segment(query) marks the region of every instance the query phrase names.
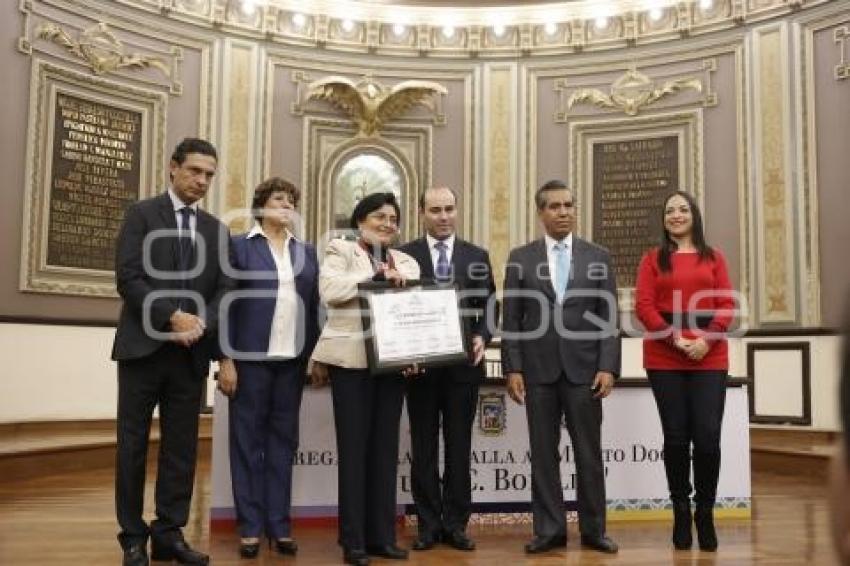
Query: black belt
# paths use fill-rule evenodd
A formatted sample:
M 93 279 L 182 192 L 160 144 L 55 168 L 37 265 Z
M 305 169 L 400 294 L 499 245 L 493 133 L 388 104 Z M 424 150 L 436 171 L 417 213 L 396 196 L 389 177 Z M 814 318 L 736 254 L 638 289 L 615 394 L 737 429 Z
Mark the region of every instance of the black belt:
M 714 313 L 707 313 L 703 312 L 699 313 L 683 312 L 679 313 L 661 312 L 660 314 L 667 323 L 678 329 L 706 329 L 715 317 Z

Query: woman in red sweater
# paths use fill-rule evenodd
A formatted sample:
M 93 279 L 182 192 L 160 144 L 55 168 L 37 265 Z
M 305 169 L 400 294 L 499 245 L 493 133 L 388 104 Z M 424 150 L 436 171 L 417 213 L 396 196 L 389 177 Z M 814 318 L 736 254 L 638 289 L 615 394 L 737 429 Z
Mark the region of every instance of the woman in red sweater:
M 725 260 L 721 252 L 708 246 L 704 237 L 701 214 L 695 201 L 688 193 L 677 191 L 665 199 L 663 210 L 663 233 L 661 245 L 645 254 L 639 266 L 636 288 L 636 314 L 646 329 L 643 345 L 644 364 L 657 403 L 664 436 L 664 462 L 674 514 L 673 542 L 676 549 L 689 549 L 692 544 L 692 532 L 690 468 L 693 461 L 696 508 L 693 517 L 701 550 L 714 551 L 717 547 L 713 513 L 720 467 L 720 437 L 725 400 L 728 365 L 727 345 L 724 334 L 730 323 L 734 302 Z

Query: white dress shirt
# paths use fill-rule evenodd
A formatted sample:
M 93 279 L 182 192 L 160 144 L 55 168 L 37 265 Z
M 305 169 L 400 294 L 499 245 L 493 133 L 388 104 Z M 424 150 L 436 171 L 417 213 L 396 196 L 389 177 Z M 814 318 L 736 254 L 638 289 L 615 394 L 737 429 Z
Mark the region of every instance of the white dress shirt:
M 295 237 L 287 230 L 282 252 L 276 249 L 268 239 L 260 225 L 255 225 L 248 233 L 247 238 L 261 237 L 265 239 L 275 263 L 277 270 L 278 288 L 275 307 L 270 331 L 268 357 L 286 359 L 296 358 L 296 339 L 295 330 L 298 314 L 297 310 L 298 300 L 294 279 L 294 275 L 289 250 L 290 240 Z
M 194 213 L 189 216 L 190 230 L 192 239 L 194 242 L 197 223 L 198 202 L 195 202 L 190 205 L 185 204 L 174 192 L 170 186 L 167 191 L 173 206 L 179 236 L 183 236 L 180 234 L 182 221 L 180 210 L 186 207 L 192 209 Z
M 559 243 L 565 243 L 568 260 L 568 268 L 571 273 L 572 269 L 572 251 L 573 237 L 572 232 L 559 241 L 546 234 L 545 239 L 550 278 L 550 282 L 557 296 L 559 291 L 556 287 L 556 270 L 557 254 L 554 246 Z M 568 286 L 570 277 L 568 273 Z

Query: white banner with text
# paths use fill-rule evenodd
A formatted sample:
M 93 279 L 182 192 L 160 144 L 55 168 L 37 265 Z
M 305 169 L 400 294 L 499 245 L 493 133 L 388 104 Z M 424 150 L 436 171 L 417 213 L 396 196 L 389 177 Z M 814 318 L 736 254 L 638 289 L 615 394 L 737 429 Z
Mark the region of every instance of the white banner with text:
M 624 387 L 615 390 L 603 403 L 602 456 L 605 467 L 608 506 L 613 518 L 619 514 L 627 518 L 651 515 L 670 506 L 663 464 L 663 442 L 659 419 L 651 390 L 647 387 Z M 525 408 L 510 400 L 504 388 L 497 386 L 481 386 L 473 433 L 472 472 L 474 511 L 480 513 L 528 512 L 530 508 L 530 462 Z M 330 390 L 306 387 L 300 417 L 300 446 L 295 460 L 292 495 L 293 518 L 335 518 L 337 501 L 337 474 L 334 425 Z M 747 388 L 728 387 L 722 435 L 722 463 L 718 494 L 718 506 L 737 516 L 748 516 L 750 506 L 750 461 Z M 213 428 L 212 521 L 231 521 L 234 516 L 228 454 L 227 399 L 217 392 Z M 402 413 L 398 476 L 399 504 L 411 512 L 409 427 L 407 415 Z M 561 472 L 567 509 L 575 509 L 575 467 L 572 447 L 566 429 L 562 428 L 561 451 Z

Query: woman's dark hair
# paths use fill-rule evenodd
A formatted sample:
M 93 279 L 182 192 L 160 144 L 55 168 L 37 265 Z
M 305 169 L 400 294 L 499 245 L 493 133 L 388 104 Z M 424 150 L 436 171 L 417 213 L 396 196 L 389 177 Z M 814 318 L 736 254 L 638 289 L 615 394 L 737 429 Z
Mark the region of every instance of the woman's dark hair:
M 658 267 L 663 272 L 669 272 L 671 268 L 671 255 L 678 249 L 678 245 L 671 237 L 664 224 L 665 215 L 668 202 L 675 196 L 680 196 L 686 201 L 691 211 L 692 219 L 692 241 L 697 251 L 700 261 L 714 258 L 713 250 L 705 241 L 702 217 L 700 210 L 694 198 L 689 194 L 683 191 L 675 191 L 665 197 L 661 209 L 661 221 L 662 233 L 658 256 Z
M 386 205 L 391 205 L 395 210 L 399 226 L 401 218 L 400 208 L 395 196 L 392 192 L 380 192 L 370 194 L 366 196 L 358 202 L 353 211 L 350 220 L 350 227 L 356 230 L 360 222 L 364 221 L 370 213 Z
M 262 222 L 262 215 L 261 210 L 266 204 L 273 194 L 280 192 L 288 195 L 290 202 L 297 208 L 300 198 L 300 191 L 291 183 L 279 177 L 272 177 L 260 183 L 255 189 L 251 205 L 252 215 L 258 222 Z

